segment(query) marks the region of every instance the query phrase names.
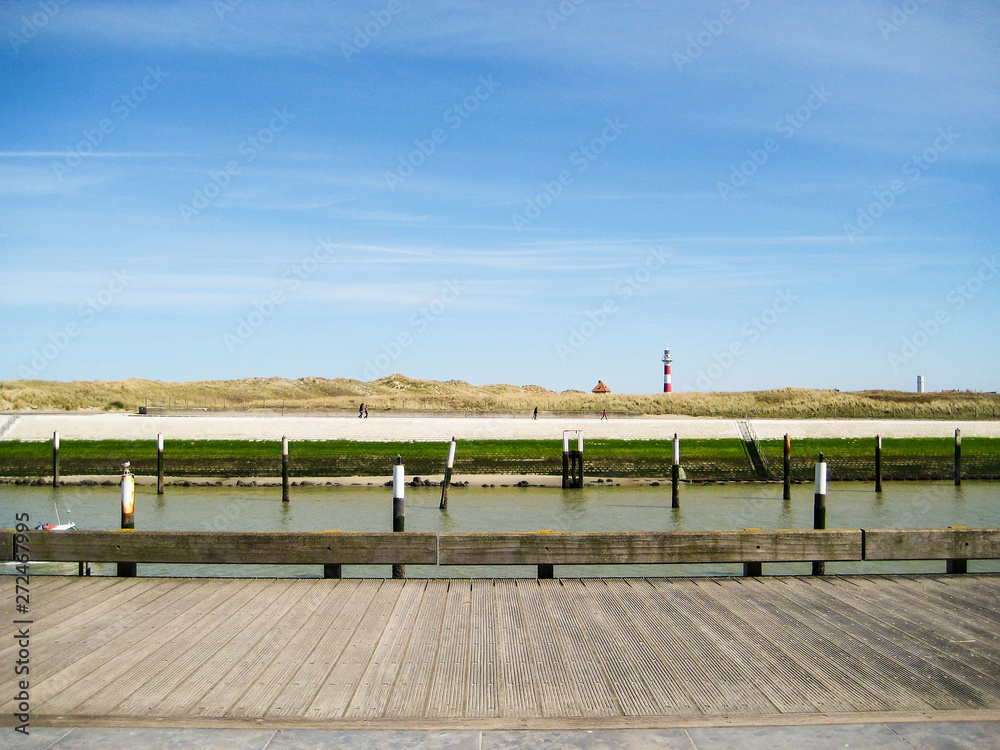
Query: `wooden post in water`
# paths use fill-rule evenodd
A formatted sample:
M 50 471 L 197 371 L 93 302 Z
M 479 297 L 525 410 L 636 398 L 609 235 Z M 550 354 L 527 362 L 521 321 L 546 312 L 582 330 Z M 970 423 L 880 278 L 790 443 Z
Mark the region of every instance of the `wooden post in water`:
M 282 441 L 282 502 L 289 502 L 289 462 L 288 441 L 287 437 L 283 436 Z
M 59 459 L 60 441 L 58 430 L 53 433 L 52 443 L 53 455 L 53 487 L 57 487 L 60 479 L 60 463 Z
M 875 492 L 880 494 L 883 490 L 882 483 L 882 439 L 880 435 L 876 435 L 875 452 Z
M 121 530 L 131 530 L 135 529 L 134 518 L 134 506 L 135 496 L 134 477 L 129 470 L 130 462 L 126 461 L 123 465 L 123 473 L 121 481 Z M 118 562 L 117 567 L 117 577 L 135 577 L 137 573 L 137 564 L 133 562 Z
M 814 529 L 826 529 L 827 464 L 823 453 L 819 453 L 819 460 L 816 465 L 815 474 L 814 519 Z M 825 575 L 825 561 L 812 561 L 812 575 Z
M 393 532 L 405 532 L 404 496 L 405 488 L 405 471 L 400 455 L 397 455 L 397 461 L 393 468 Z M 396 563 L 392 565 L 392 579 L 402 579 L 406 578 L 405 569 L 405 564 Z
M 680 508 L 679 498 L 680 448 L 678 435 L 676 432 L 673 439 L 672 454 L 672 467 L 671 471 L 672 489 L 672 508 Z
M 584 438 L 582 430 L 564 430 L 563 437 L 563 465 L 562 488 L 582 488 L 584 479 L 583 459 L 584 453 Z M 576 431 L 577 439 L 577 447 L 575 451 L 570 449 L 570 439 L 569 434 Z
M 954 486 L 961 486 L 961 430 L 956 428 L 955 433 L 954 464 Z
M 164 494 L 164 439 L 162 433 L 157 434 L 157 494 L 160 495 Z
M 576 468 L 574 483 L 573 486 L 577 488 L 582 488 L 584 483 L 584 439 L 583 430 L 578 430 L 577 435 Z
M 450 442 L 442 487 L 439 509 L 444 510 L 448 508 L 448 496 L 451 480 L 456 450 L 456 441 L 454 435 Z
M 784 436 L 783 474 L 783 500 L 791 500 L 790 477 L 790 467 L 791 445 L 790 436 L 786 433 Z

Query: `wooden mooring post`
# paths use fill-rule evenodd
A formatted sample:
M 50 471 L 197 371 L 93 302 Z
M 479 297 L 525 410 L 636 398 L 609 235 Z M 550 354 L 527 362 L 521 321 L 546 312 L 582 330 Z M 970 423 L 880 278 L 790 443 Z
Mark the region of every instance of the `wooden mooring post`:
M 672 453 L 671 486 L 672 508 L 676 509 L 680 507 L 679 498 L 680 468 L 680 446 L 678 434 L 676 432 L 673 438 Z
M 880 494 L 883 490 L 882 483 L 882 439 L 880 435 L 877 435 L 875 445 L 875 492 Z
M 160 495 L 164 494 L 164 439 L 162 433 L 157 434 L 157 494 Z
M 122 466 L 123 472 L 121 483 L 121 530 L 131 530 L 135 529 L 134 516 L 135 488 L 134 477 L 129 470 L 130 462 L 126 461 Z M 137 562 L 118 562 L 117 567 L 117 577 L 137 577 Z
M 454 435 L 450 441 L 444 476 L 442 483 L 442 489 L 439 509 L 444 510 L 448 508 L 448 497 L 455 457 L 456 449 L 456 440 Z
M 287 437 L 283 436 L 282 441 L 282 502 L 289 502 L 289 458 L 288 441 Z
M 822 453 L 820 453 L 815 472 L 814 517 L 814 529 L 826 529 L 827 464 Z M 812 575 L 825 575 L 825 561 L 812 561 Z
M 584 438 L 582 430 L 564 430 L 563 437 L 563 465 L 562 488 L 582 488 L 584 480 L 583 460 L 584 452 Z M 577 435 L 577 447 L 575 451 L 570 449 L 570 435 L 573 431 Z
M 60 479 L 60 462 L 59 458 L 60 446 L 60 439 L 58 431 L 53 432 L 52 445 L 53 457 L 52 461 L 53 469 L 53 487 L 57 487 Z
M 405 532 L 405 524 L 404 496 L 405 488 L 405 471 L 400 454 L 396 456 L 397 460 L 393 468 L 393 478 L 392 482 L 393 492 L 393 532 Z M 406 578 L 405 564 L 392 563 L 392 579 L 402 579 Z
M 789 434 L 785 433 L 784 438 L 783 471 L 783 500 L 791 500 L 790 475 L 791 440 Z
M 956 428 L 955 433 L 954 460 L 954 486 L 961 486 L 961 430 Z

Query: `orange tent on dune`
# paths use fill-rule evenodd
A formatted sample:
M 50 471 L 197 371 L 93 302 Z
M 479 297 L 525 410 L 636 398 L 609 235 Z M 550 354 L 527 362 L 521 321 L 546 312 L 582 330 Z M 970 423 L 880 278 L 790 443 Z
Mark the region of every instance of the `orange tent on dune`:
M 593 388 L 592 393 L 611 393 L 610 389 L 601 381 L 599 380 L 598 384 Z

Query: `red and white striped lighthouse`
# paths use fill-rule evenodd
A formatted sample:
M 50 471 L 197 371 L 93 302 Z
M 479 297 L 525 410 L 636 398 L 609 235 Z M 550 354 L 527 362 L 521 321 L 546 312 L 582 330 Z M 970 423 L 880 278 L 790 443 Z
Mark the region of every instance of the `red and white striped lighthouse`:
M 663 358 L 664 368 L 664 380 L 663 393 L 672 393 L 671 376 L 671 367 L 672 361 L 669 349 L 665 349 Z

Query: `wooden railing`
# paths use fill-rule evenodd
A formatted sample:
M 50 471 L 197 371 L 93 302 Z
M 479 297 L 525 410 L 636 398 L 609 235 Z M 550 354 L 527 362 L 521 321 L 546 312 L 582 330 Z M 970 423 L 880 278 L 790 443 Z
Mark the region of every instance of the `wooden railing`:
M 817 561 L 947 560 L 949 572 L 964 572 L 964 561 L 971 559 L 1000 559 L 1000 528 L 949 528 L 945 529 L 750 530 L 738 531 L 433 533 L 429 532 L 228 532 L 142 531 L 74 531 L 68 532 L 0 530 L 0 555 L 4 559 L 61 562 L 245 564 L 296 564 L 323 565 L 328 572 L 343 564 L 499 565 L 538 565 L 541 577 L 549 577 L 555 564 L 668 564 L 743 563 L 746 575 L 760 575 L 760 564 Z

